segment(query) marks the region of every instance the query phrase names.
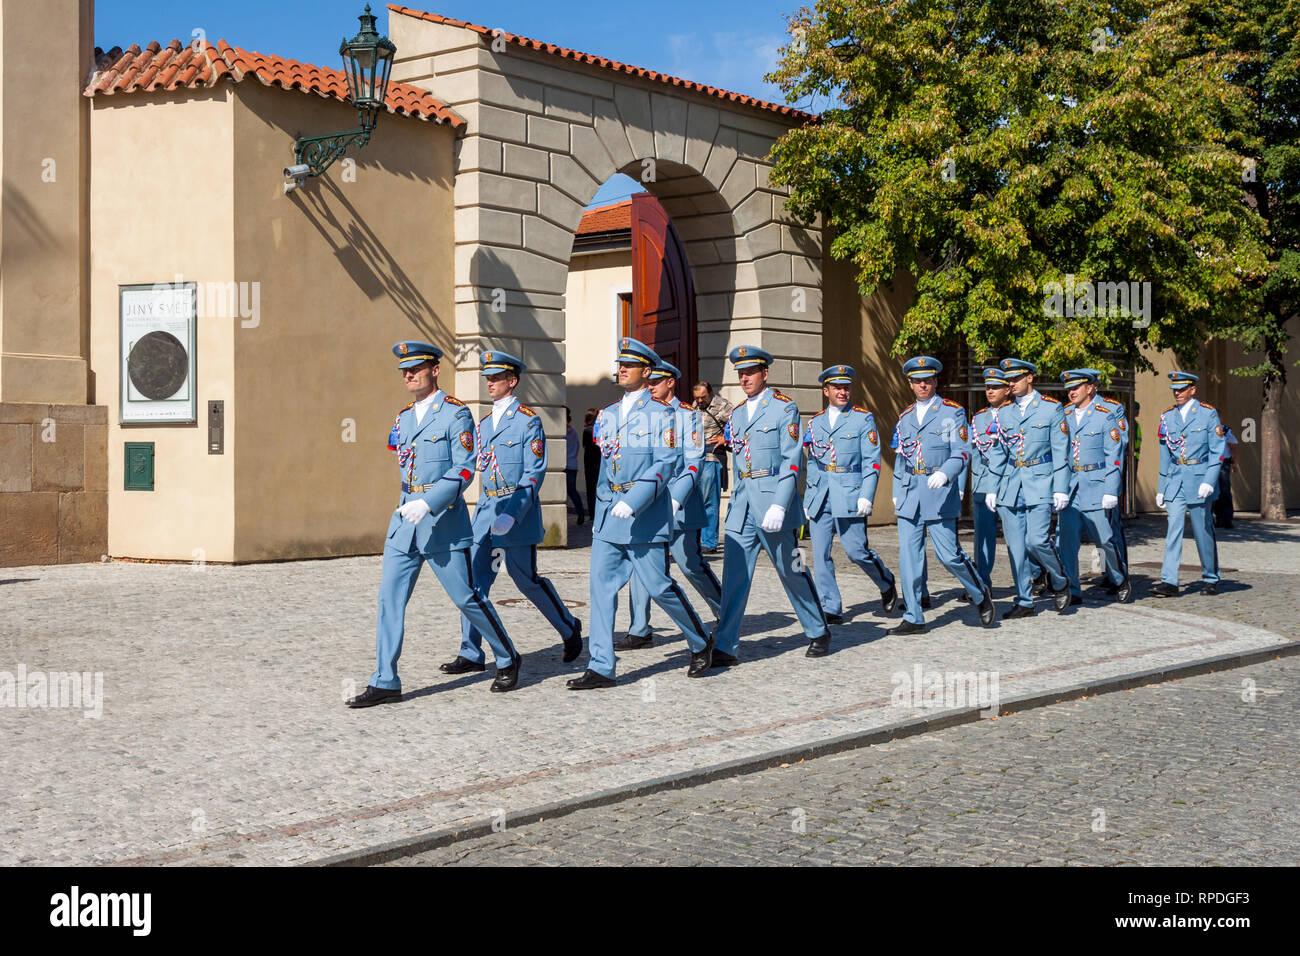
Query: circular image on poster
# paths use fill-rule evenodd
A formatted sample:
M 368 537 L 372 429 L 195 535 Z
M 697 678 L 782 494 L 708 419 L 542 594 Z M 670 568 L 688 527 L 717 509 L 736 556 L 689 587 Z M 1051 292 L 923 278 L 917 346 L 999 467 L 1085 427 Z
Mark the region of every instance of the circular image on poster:
M 189 358 L 181 341 L 171 334 L 163 331 L 153 331 L 142 337 L 132 348 L 128 357 L 128 372 L 131 382 L 137 391 L 150 400 L 165 400 L 176 394 L 185 382 L 188 374 Z

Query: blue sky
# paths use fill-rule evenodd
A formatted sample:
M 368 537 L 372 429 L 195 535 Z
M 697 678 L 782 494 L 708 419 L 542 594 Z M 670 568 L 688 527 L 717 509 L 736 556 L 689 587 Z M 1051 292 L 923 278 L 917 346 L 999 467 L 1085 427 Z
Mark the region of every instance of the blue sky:
M 404 5 L 480 24 L 776 102 L 785 102 L 779 89 L 761 79 L 775 65 L 778 48 L 786 42 L 785 17 L 805 0 L 724 0 L 706 3 L 665 0 L 646 5 L 584 0 L 544 2 L 513 0 L 446 0 L 425 5 L 409 0 Z M 242 0 L 167 2 L 160 0 L 100 0 L 95 5 L 96 45 L 104 48 L 175 39 L 187 42 L 200 35 L 215 43 L 219 38 L 246 48 L 337 68 L 340 39 L 354 35 L 365 0 L 288 0 L 272 4 Z M 614 201 L 635 191 L 635 181 L 621 178 L 604 186 L 593 203 Z M 387 4 L 370 0 L 382 31 L 387 34 Z

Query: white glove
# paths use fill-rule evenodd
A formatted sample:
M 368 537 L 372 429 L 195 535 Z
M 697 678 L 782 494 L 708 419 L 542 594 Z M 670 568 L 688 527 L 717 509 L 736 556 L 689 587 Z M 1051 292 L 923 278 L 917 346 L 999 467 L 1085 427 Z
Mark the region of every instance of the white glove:
M 1157 492 L 1155 500 L 1157 507 L 1162 509 L 1165 508 L 1165 500 L 1163 494 Z
M 872 510 L 872 502 L 865 498 L 857 498 L 857 514 L 862 517 L 869 516 Z
M 1214 490 L 1210 484 L 1204 482 L 1199 485 L 1197 493 L 1198 498 L 1203 499 L 1209 496 Z
M 783 524 L 786 511 L 783 507 L 773 504 L 768 509 L 761 523 L 761 528 L 768 533 L 780 531 Z
M 896 510 L 898 506 L 898 499 L 896 498 L 891 498 L 891 500 L 893 504 L 894 509 Z
M 620 500 L 612 506 L 610 513 L 613 517 L 623 519 L 632 517 L 634 513 L 633 509 L 624 501 Z
M 947 484 L 948 480 L 948 476 L 943 471 L 937 471 L 927 479 L 927 487 L 930 489 L 937 489 Z
M 1109 510 L 1118 506 L 1118 497 L 1113 495 L 1103 494 L 1101 501 L 1102 510 Z
M 1059 512 L 1065 508 L 1069 501 L 1069 495 L 1064 493 L 1054 493 L 1052 507 L 1053 511 Z
M 675 499 L 671 499 L 673 516 L 676 517 L 681 508 L 681 504 Z
M 988 510 L 992 511 L 996 511 L 996 493 L 986 493 L 985 498 L 985 504 Z
M 516 523 L 514 518 L 508 514 L 501 514 L 495 518 L 490 528 L 490 532 L 494 535 L 503 535 L 508 533 Z
M 431 513 L 431 508 L 424 499 L 417 498 L 402 505 L 397 509 L 402 518 L 416 525 Z

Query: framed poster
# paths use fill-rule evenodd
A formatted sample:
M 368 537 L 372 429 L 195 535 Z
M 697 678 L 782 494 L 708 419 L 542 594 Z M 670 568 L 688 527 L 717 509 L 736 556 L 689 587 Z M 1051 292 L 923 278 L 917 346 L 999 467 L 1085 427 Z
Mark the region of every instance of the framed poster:
M 120 334 L 120 423 L 140 423 L 192 424 L 197 422 L 196 358 L 195 353 L 197 284 L 193 282 L 128 285 L 119 286 Z

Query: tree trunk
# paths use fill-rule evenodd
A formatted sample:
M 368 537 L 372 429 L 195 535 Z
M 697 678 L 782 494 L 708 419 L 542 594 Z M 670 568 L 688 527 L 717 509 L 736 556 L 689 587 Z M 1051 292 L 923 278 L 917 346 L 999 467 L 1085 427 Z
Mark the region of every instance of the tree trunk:
M 1282 475 L 1281 440 L 1279 419 L 1285 380 L 1281 378 L 1266 374 L 1263 387 L 1263 404 L 1260 429 L 1261 459 L 1260 498 L 1261 519 L 1271 521 L 1287 521 Z

